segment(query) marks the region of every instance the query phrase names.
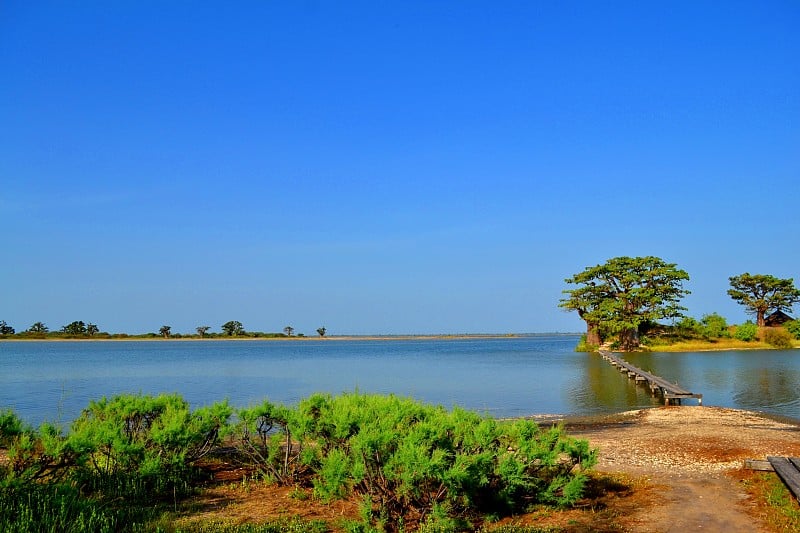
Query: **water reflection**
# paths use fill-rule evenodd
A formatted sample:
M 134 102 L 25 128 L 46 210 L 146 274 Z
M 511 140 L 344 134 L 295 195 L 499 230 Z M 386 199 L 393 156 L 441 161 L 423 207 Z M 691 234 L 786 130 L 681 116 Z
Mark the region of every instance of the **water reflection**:
M 796 413 L 800 414 L 800 380 L 790 372 L 763 368 L 744 371 L 737 371 L 733 397 L 737 404 L 747 408 L 753 409 L 775 407 L 796 407 Z
M 575 354 L 582 366 L 582 372 L 579 373 L 577 381 L 573 385 L 573 389 L 581 392 L 571 396 L 568 400 L 572 406 L 572 412 L 579 413 L 593 413 L 615 411 L 654 406 L 654 400 L 650 395 L 649 390 L 642 386 L 638 386 L 624 374 L 619 371 L 595 353 Z

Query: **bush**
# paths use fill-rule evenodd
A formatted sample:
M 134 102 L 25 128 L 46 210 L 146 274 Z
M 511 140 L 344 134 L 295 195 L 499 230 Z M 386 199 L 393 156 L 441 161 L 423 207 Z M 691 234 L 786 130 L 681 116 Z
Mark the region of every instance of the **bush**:
M 800 339 L 800 320 L 795 319 L 784 324 L 784 328 L 796 339 Z
M 701 334 L 702 328 L 702 324 L 692 317 L 684 317 L 675 324 L 675 331 L 680 337 L 687 338 L 693 338 L 696 336 Z
M 707 339 L 730 338 L 730 334 L 727 323 L 725 318 L 716 313 L 712 313 L 703 316 L 701 320 L 702 325 L 699 330 L 700 334 Z
M 0 410 L 0 446 L 8 446 L 23 433 L 29 430 L 26 425 L 16 414 L 12 409 Z
M 174 494 L 185 491 L 192 476 L 191 464 L 209 452 L 217 442 L 220 429 L 228 422 L 233 410 L 224 402 L 190 412 L 187 402 L 177 395 L 154 396 L 123 395 L 92 402 L 74 423 L 59 455 L 76 468 L 74 475 L 94 490 L 118 492 L 129 497 L 145 497 L 161 494 Z
M 793 348 L 793 337 L 791 333 L 782 327 L 776 327 L 772 328 L 764 328 L 763 338 L 765 342 L 779 349 L 788 349 Z
M 72 424 L 66 437 L 57 426 L 44 424 L 37 432 L 27 429 L 12 412 L 1 412 L 0 430 L 11 443 L 9 450 L 10 465 L 0 470 L 0 531 L 58 531 L 75 527 L 98 531 L 126 529 L 133 519 L 119 518 L 167 497 L 171 500 L 187 493 L 198 472 L 194 461 L 219 447 L 222 439 L 239 450 L 239 460 L 284 485 L 313 486 L 317 496 L 325 500 L 354 497 L 362 502 L 363 530 L 402 531 L 422 525 L 430 532 L 465 524 L 479 513 L 497 516 L 522 511 L 534 504 L 569 506 L 581 496 L 586 479 L 585 471 L 596 463 L 596 455 L 587 442 L 569 438 L 560 426 L 544 429 L 526 419 L 505 424 L 463 409 L 448 410 L 397 397 L 354 393 L 333 397 L 316 393 L 291 408 L 266 403 L 239 411 L 236 426 L 228 424 L 233 412 L 225 402 L 191 411 L 186 401 L 176 395 L 124 395 L 92 402 Z
M 595 463 L 595 455 L 586 442 L 568 438 L 559 427 L 543 432 L 534 422 L 522 421 L 500 426 L 492 419 L 459 409 L 448 411 L 397 397 L 347 394 L 335 398 L 317 394 L 301 402 L 298 417 L 294 423 L 294 436 L 301 442 L 314 442 L 303 462 L 314 469 L 313 483 L 317 494 L 325 500 L 354 494 L 371 503 L 373 521 L 387 527 L 410 525 L 437 509 L 447 509 L 451 515 L 460 516 L 476 510 L 510 512 L 521 510 L 531 503 L 545 503 L 565 506 L 574 503 L 580 496 L 585 480 L 583 471 Z
M 292 431 L 289 427 L 289 420 L 293 413 L 287 408 L 264 401 L 260 406 L 239 410 L 238 415 L 238 422 L 233 431 L 237 448 L 244 458 L 267 478 L 282 484 L 290 484 L 298 479 L 304 470 L 303 463 L 300 459 L 303 455 L 302 445 L 295 447 L 292 442 Z
M 750 321 L 744 323 L 737 326 L 734 332 L 734 338 L 742 341 L 749 342 L 753 340 L 757 337 L 758 332 L 758 328 L 755 324 Z

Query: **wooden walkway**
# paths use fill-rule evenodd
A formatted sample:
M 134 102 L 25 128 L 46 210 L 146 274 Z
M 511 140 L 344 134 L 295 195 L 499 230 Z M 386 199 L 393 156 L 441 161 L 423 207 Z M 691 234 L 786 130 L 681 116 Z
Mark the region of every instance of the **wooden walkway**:
M 646 384 L 650 389 L 653 395 L 660 394 L 664 399 L 666 405 L 673 403 L 681 404 L 682 399 L 687 398 L 693 398 L 698 399 L 698 403 L 702 406 L 702 394 L 693 393 L 682 388 L 678 385 L 670 382 L 663 378 L 650 373 L 639 368 L 629 363 L 613 353 L 606 350 L 600 350 L 599 352 L 602 357 L 616 367 L 622 372 L 627 373 L 628 377 L 635 380 L 638 383 Z

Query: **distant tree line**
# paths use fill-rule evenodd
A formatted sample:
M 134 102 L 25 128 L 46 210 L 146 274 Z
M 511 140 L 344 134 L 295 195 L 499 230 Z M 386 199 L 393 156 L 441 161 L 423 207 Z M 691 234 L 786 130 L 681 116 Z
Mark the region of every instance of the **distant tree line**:
M 800 339 L 800 322 L 786 315 L 800 299 L 800 291 L 794 285 L 793 278 L 783 279 L 771 275 L 746 273 L 728 278 L 731 288 L 727 292 L 736 302 L 744 306 L 747 313 L 755 317 L 756 323 L 750 322 L 737 326 L 732 333 L 724 318 L 716 313 L 706 315 L 698 321 L 685 315 L 686 308 L 680 305 L 680 300 L 691 292 L 682 287 L 690 275 L 673 263 L 668 263 L 657 257 L 618 257 L 607 260 L 604 264 L 588 267 L 564 281 L 576 287 L 562 291 L 566 295 L 558 305 L 568 311 L 575 311 L 586 324 L 585 344 L 588 348 L 597 347 L 606 343 L 627 350 L 639 348 L 644 334 L 669 331 L 673 335 L 710 340 L 732 336 L 743 341 L 753 340 L 767 324 L 767 316 L 774 314 L 780 318 L 781 328 L 770 328 L 765 333 L 764 341 L 779 347 L 793 347 L 792 339 Z M 670 319 L 675 324 L 668 327 L 658 322 Z
M 195 327 L 196 333 L 173 333 L 171 325 L 162 325 L 157 333 L 153 332 L 141 334 L 113 333 L 102 332 L 95 323 L 80 321 L 74 321 L 53 332 L 45 323 L 38 321 L 22 332 L 17 333 L 15 328 L 11 326 L 4 320 L 0 320 L 0 338 L 6 338 L 11 337 L 41 339 L 52 338 L 103 338 L 107 339 L 122 338 L 153 338 L 162 337 L 166 339 L 193 338 L 213 338 L 236 337 L 263 338 L 275 338 L 304 337 L 302 333 L 295 334 L 295 329 L 291 326 L 284 327 L 281 333 L 269 333 L 257 331 L 246 331 L 241 322 L 234 320 L 229 321 L 221 325 L 219 333 L 211 332 L 211 327 L 206 325 Z M 319 327 L 316 331 L 320 337 L 325 337 L 327 331 L 325 327 Z

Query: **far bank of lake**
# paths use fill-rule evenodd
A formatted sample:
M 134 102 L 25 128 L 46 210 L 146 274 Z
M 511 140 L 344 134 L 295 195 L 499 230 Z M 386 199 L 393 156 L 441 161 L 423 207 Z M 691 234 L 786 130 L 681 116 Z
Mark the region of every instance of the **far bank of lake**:
M 499 417 L 543 415 L 595 415 L 657 405 L 644 388 L 635 386 L 596 354 L 573 352 L 579 337 L 571 335 L 537 335 L 529 336 L 486 336 L 407 338 L 302 339 L 311 342 L 283 339 L 211 342 L 207 340 L 78 342 L 52 341 L 0 342 L 0 408 L 12 408 L 33 425 L 45 420 L 69 422 L 93 399 L 120 393 L 143 393 L 178 392 L 194 405 L 202 405 L 227 398 L 234 406 L 246 406 L 265 399 L 290 404 L 314 392 L 338 393 L 351 390 L 407 396 L 448 407 L 457 405 Z M 754 410 L 800 419 L 800 350 L 751 350 L 747 351 L 625 354 L 630 362 L 705 395 L 703 404 Z

